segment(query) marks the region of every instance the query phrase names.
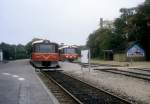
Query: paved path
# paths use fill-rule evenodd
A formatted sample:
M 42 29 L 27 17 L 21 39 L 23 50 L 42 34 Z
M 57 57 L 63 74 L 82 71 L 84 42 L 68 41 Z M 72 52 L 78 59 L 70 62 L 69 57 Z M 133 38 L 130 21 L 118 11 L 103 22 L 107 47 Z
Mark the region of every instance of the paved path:
M 8 63 L 4 64 L 0 64 L 0 104 L 54 104 L 58 103 L 55 97 L 49 92 L 47 92 L 46 87 L 44 87 L 38 77 L 34 71 L 34 70 L 30 65 L 28 61 L 30 60 L 19 60 L 17 61 L 12 61 Z

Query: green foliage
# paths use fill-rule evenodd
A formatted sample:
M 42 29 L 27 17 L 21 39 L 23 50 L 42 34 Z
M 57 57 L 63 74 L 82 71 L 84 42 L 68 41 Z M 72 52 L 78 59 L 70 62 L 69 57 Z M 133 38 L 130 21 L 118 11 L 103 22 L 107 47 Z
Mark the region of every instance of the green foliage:
M 113 33 L 111 29 L 102 28 L 101 30 L 100 28 L 94 32 L 91 34 L 90 34 L 87 42 L 87 46 L 90 47 L 91 51 L 91 54 L 93 58 L 100 57 L 104 56 L 103 55 L 103 50 L 112 50 L 112 49 L 114 50 L 118 48 L 118 45 L 116 45 L 120 43 L 116 43 L 119 41 L 115 41 L 117 37 L 115 36 L 118 36 L 114 33 Z
M 1 43 L 0 45 L 0 49 L 2 49 L 3 53 L 3 55 L 4 59 L 9 60 L 19 59 L 23 59 L 27 58 L 26 49 L 25 51 L 25 46 L 21 45 L 22 44 L 16 45 L 12 45 L 4 43 Z
M 31 53 L 32 43 L 33 42 L 37 40 L 42 40 L 38 38 L 34 38 L 29 42 L 28 42 L 25 46 L 20 44 L 16 45 L 12 45 L 2 42 L 0 45 L 0 50 L 1 48 L 3 52 L 3 56 L 5 60 L 10 60 L 21 59 L 30 58 Z
M 15 51 L 16 51 L 15 54 L 16 52 L 15 58 L 18 59 L 23 59 L 27 58 L 27 52 L 24 45 L 19 44 L 18 46 L 17 44 Z
M 39 38 L 35 38 L 33 39 L 25 45 L 25 46 L 20 44 L 16 45 L 12 45 L 5 43 L 1 43 L 0 46 L 0 50 L 1 48 L 3 52 L 3 56 L 5 60 L 10 60 L 21 59 L 30 58 L 31 51 L 32 43 L 33 42 L 37 40 L 41 40 Z
M 133 8 L 124 8 L 120 9 L 120 13 L 121 13 L 120 17 L 115 20 L 114 23 L 114 28 L 110 29 L 111 28 L 100 28 L 95 31 L 89 35 L 87 43 L 87 46 L 91 48 L 92 58 L 101 57 L 103 53 L 103 50 L 112 50 L 115 52 L 120 52 L 125 51 L 129 42 L 136 41 L 140 43 L 144 48 L 146 52 L 146 56 L 150 61 L 150 49 L 148 45 L 150 44 L 150 0 L 146 0 L 145 2 L 137 7 Z
M 144 2 L 145 3 L 140 5 L 135 9 L 136 13 L 129 18 L 128 17 L 128 22 L 129 20 L 127 27 L 128 39 L 129 43 L 131 41 L 137 41 L 141 44 L 144 49 L 146 53 L 146 56 L 147 60 L 150 60 L 150 49 L 148 45 L 150 44 L 150 0 L 147 0 Z

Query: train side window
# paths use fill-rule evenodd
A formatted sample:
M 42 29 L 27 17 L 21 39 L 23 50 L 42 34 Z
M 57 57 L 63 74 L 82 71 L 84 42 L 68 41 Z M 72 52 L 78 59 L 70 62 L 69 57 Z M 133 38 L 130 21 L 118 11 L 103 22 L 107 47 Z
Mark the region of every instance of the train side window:
M 59 46 L 55 45 L 56 49 L 55 47 L 55 52 L 59 52 L 58 47 Z
M 35 52 L 40 52 L 40 48 L 39 45 L 35 45 Z

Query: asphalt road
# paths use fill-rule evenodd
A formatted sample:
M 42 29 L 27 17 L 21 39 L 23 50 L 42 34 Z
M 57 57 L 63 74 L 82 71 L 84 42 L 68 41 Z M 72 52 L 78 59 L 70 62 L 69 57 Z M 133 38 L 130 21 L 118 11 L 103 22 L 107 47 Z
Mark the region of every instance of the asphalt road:
M 41 83 L 36 74 L 33 67 L 29 64 L 29 60 L 19 60 L 17 61 L 12 61 L 5 64 L 0 63 L 0 104 L 52 104 L 57 103 L 57 102 L 54 96 L 51 94 L 53 96 L 50 96 L 50 92 L 47 92 Z

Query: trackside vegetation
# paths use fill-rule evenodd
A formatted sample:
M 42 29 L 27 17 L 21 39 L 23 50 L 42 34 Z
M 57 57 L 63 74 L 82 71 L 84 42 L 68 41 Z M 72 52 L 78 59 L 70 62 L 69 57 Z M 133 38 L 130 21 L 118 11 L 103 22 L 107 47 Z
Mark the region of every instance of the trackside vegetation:
M 138 5 L 137 7 L 129 8 L 124 8 L 120 9 L 120 11 L 121 15 L 117 18 L 114 20 L 112 28 L 105 27 L 99 28 L 89 35 L 86 45 L 91 49 L 92 57 L 93 58 L 104 58 L 103 55 L 103 51 L 106 50 L 113 50 L 114 53 L 120 53 L 125 52 L 127 48 L 129 43 L 134 42 L 138 42 L 142 47 L 145 51 L 147 61 L 148 60 L 150 60 L 150 50 L 149 46 L 150 42 L 150 0 L 146 0 L 143 4 Z

